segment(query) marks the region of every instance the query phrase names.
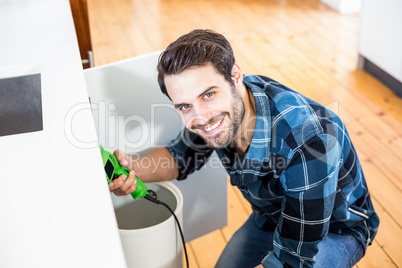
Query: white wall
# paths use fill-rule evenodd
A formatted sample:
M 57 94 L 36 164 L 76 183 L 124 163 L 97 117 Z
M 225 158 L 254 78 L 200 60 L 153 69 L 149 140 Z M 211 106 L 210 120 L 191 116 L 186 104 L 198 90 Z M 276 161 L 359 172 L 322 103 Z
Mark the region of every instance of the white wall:
M 361 7 L 362 3 L 362 0 L 321 0 L 321 1 L 333 9 L 339 12 L 344 14 L 349 13 L 356 13 L 360 12 Z

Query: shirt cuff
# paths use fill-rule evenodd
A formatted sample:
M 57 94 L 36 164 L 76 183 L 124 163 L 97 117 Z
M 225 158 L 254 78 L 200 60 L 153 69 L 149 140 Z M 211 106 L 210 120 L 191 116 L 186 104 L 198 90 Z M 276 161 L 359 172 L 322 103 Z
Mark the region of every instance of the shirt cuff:
M 263 267 L 266 268 L 283 268 L 284 266 L 283 264 L 277 257 L 273 252 L 270 252 L 263 258 L 262 263 Z

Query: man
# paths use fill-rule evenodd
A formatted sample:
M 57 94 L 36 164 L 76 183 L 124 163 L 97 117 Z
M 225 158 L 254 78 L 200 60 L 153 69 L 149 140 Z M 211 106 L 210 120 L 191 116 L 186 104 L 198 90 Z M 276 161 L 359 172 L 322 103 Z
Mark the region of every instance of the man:
M 134 170 L 128 178 L 120 177 L 111 184 L 110 190 L 117 195 L 126 195 L 135 190 L 134 174 L 144 181 L 182 179 L 202 166 L 214 149 L 217 153 L 230 176 L 231 184 L 238 187 L 253 209 L 252 215 L 230 240 L 217 263 L 216 267 L 351 267 L 363 257 L 367 246 L 372 243 L 379 224 L 379 219 L 373 208 L 360 163 L 345 127 L 338 116 L 321 105 L 269 78 L 262 76 L 244 75 L 235 60 L 231 46 L 223 36 L 210 30 L 195 30 L 183 36 L 168 46 L 159 59 L 158 68 L 158 81 L 162 92 L 168 96 L 179 113 L 186 128 L 180 136 L 165 148 L 158 148 L 145 157 L 154 160 L 147 163 L 160 163 L 159 159 L 173 163 L 170 168 L 153 166 L 141 167 L 139 159 L 131 159 L 118 149 L 115 153 L 121 164 Z

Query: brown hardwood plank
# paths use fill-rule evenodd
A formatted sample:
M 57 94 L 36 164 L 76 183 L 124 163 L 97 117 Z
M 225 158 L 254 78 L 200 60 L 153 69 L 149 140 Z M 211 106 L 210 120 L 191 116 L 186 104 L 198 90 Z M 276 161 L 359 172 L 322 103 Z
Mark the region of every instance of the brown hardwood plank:
M 228 225 L 221 229 L 224 236 L 226 242 L 228 242 L 236 230 L 241 227 L 241 226 L 248 218 L 251 212 L 251 210 L 244 206 L 241 200 L 235 192 L 239 190 L 228 183 Z
M 397 223 L 395 221 L 385 209 L 379 204 L 379 200 L 373 197 L 373 202 L 375 206 L 376 210 L 380 216 L 381 221 L 379 230 L 375 240 L 381 248 L 392 261 L 392 263 L 398 267 L 402 267 L 402 255 L 400 254 L 400 250 L 402 247 L 402 241 L 398 238 L 402 237 L 402 231 L 401 226 Z M 380 263 L 380 265 L 389 265 L 389 261 L 385 261 Z M 377 252 L 376 254 L 382 254 Z
M 186 248 L 188 257 L 189 267 L 194 268 L 200 267 L 198 263 L 197 254 L 195 253 L 193 248 L 191 242 L 187 242 L 189 243 L 186 243 Z M 183 249 L 183 267 L 187 267 L 186 265 L 186 261 L 184 251 Z
M 397 267 L 385 252 L 381 246 L 378 242 L 374 242 L 367 250 L 365 255 L 357 264 L 359 268 L 393 268 Z
M 196 239 L 190 242 L 195 255 L 197 260 L 198 265 L 200 268 L 207 267 L 214 267 L 218 259 L 226 244 L 224 237 L 222 234 L 221 230 L 216 230 L 212 232 Z

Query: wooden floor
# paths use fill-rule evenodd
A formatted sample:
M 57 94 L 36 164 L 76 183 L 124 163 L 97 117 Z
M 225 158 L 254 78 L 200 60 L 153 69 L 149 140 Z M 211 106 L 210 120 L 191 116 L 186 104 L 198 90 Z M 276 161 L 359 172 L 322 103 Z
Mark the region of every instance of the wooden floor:
M 356 69 L 359 22 L 359 15 L 341 15 L 327 7 L 318 0 L 259 0 L 250 1 L 242 0 L 208 0 L 204 1 L 198 0 L 88 0 L 90 25 L 95 65 L 99 65 L 163 49 L 179 36 L 196 28 L 210 28 L 224 34 L 232 44 L 236 58 L 244 73 L 266 75 L 283 83 L 327 106 L 340 115 L 345 122 L 360 157 L 375 207 L 381 219 L 378 235 L 364 258 L 356 265 L 360 268 L 379 267 L 402 267 L 402 209 L 400 209 L 402 198 L 402 100 L 394 95 L 389 89 L 364 71 Z M 250 207 L 243 199 L 238 191 L 229 185 L 228 190 L 228 226 L 187 243 L 191 268 L 199 267 L 204 268 L 213 267 L 223 248 L 234 232 L 246 219 L 251 211 Z

